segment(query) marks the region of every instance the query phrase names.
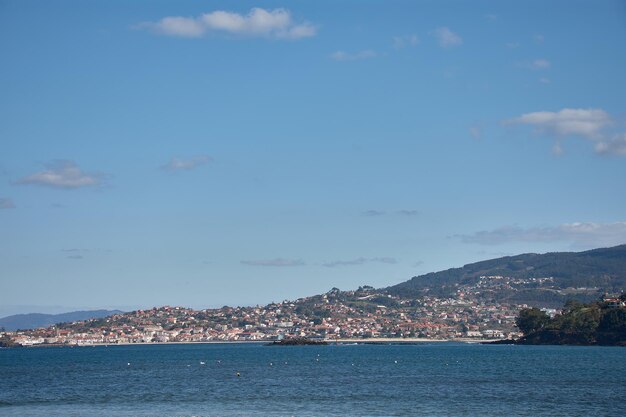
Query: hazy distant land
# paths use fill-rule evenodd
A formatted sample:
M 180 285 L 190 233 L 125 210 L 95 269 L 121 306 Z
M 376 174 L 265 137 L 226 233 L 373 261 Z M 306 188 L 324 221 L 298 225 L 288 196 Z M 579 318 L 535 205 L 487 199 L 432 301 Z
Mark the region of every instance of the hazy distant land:
M 32 329 L 42 327 L 46 327 L 60 323 L 80 321 L 100 318 L 122 313 L 120 310 L 91 310 L 89 311 L 79 311 L 57 314 L 50 314 L 34 313 L 13 315 L 0 318 L 0 328 L 10 331 Z

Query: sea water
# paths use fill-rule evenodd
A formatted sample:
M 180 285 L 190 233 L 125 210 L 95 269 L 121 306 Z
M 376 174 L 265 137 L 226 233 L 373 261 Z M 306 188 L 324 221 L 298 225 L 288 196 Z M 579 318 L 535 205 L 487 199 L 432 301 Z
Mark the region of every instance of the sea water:
M 298 346 L 267 346 L 263 344 L 196 344 L 0 349 L 0 416 L 22 417 L 103 417 L 278 416 L 606 416 L 623 415 L 626 395 L 626 349 L 614 347 L 512 346 L 444 343 L 423 344 Z

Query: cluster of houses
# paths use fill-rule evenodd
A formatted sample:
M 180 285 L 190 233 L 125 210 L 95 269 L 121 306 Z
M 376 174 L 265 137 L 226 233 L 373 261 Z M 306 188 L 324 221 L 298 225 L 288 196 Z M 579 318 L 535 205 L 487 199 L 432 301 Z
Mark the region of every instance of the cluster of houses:
M 261 306 L 245 307 L 228 307 L 200 310 L 168 306 L 114 315 L 107 318 L 61 324 L 46 328 L 13 332 L 0 332 L 0 337 L 25 346 L 50 344 L 75 345 L 192 342 L 268 341 L 294 337 L 330 340 L 348 340 L 372 338 L 419 338 L 444 340 L 465 339 L 512 339 L 521 336 L 515 325 L 515 320 L 520 310 L 529 306 L 525 304 L 498 302 L 494 294 L 514 293 L 527 289 L 540 289 L 551 292 L 561 292 L 555 285 L 554 278 L 517 278 L 502 276 L 482 276 L 472 282 L 456 286 L 450 297 L 423 295 L 417 298 L 395 296 L 366 285 L 354 291 L 341 291 L 335 288 L 324 294 Z M 607 297 L 603 300 L 608 308 L 626 307 L 624 298 Z M 598 288 L 573 288 L 573 292 L 597 292 Z M 560 312 L 554 309 L 542 309 L 552 317 Z
M 517 313 L 526 305 L 511 305 L 478 301 L 465 289 L 460 289 L 456 297 L 446 298 L 427 296 L 416 299 L 403 299 L 378 292 L 370 287 L 356 291 L 341 291 L 334 289 L 325 294 L 296 300 L 251 307 L 225 307 L 218 309 L 195 310 L 181 307 L 162 307 L 115 315 L 105 318 L 58 325 L 47 328 L 6 333 L 13 341 L 22 345 L 60 344 L 83 345 L 148 343 L 238 341 L 266 341 L 294 337 L 335 340 L 374 338 L 409 338 L 448 339 L 468 338 L 487 339 L 514 338 L 520 336 L 514 324 Z

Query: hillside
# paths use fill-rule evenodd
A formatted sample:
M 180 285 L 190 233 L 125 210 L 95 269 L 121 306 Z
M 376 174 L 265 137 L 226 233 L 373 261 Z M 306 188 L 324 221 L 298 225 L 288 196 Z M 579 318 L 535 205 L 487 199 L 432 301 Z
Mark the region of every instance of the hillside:
M 118 310 L 95 310 L 91 311 L 78 311 L 59 314 L 45 314 L 35 313 L 14 315 L 0 318 L 0 327 L 8 331 L 14 331 L 20 329 L 24 330 L 50 326 L 55 324 L 67 322 L 72 322 L 100 318 L 120 313 L 122 312 Z
M 529 280 L 528 284 L 514 288 L 500 288 L 496 291 L 484 291 L 483 297 L 503 302 L 521 303 L 544 306 L 558 306 L 570 298 L 586 301 L 595 300 L 605 292 L 619 292 L 626 288 L 626 244 L 614 247 L 597 249 L 581 252 L 558 252 L 542 254 L 532 253 L 505 257 L 473 263 L 460 267 L 414 277 L 410 280 L 384 289 L 390 294 L 403 297 L 418 297 L 426 294 L 451 295 L 457 293 L 460 287 L 476 285 L 484 277 L 495 277 L 499 276 Z M 552 278 L 545 280 L 537 280 L 541 278 Z
M 449 340 L 459 337 L 497 339 L 520 337 L 514 319 L 526 306 L 560 308 L 567 299 L 597 301 L 606 293 L 622 293 L 626 285 L 626 245 L 575 253 L 526 254 L 484 261 L 421 276 L 391 287 L 379 289 L 364 285 L 355 290 L 342 291 L 336 288 L 322 294 L 265 305 L 198 310 L 182 307 L 165 306 L 119 314 L 103 311 L 102 317 L 79 321 L 76 316 L 61 315 L 49 317 L 49 323 L 61 321 L 66 322 L 53 327 L 5 335 L 9 343 L 27 346 L 39 344 L 64 344 L 79 345 L 100 344 L 279 340 L 284 337 L 303 337 L 333 339 L 407 337 L 420 337 Z M 13 324 L 11 328 L 33 326 L 22 321 L 19 325 Z

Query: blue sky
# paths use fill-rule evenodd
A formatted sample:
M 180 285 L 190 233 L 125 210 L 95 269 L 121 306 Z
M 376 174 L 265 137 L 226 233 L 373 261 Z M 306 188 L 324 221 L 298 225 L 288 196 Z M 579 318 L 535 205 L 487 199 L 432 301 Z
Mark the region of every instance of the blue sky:
M 417 275 L 507 254 L 585 249 L 626 243 L 626 48 L 626 5 L 620 1 L 565 1 L 544 2 L 358 1 L 275 2 L 177 1 L 126 2 L 118 1 L 0 1 L 0 314 L 102 307 L 134 308 L 168 304 L 198 307 L 259 304 L 363 285 L 388 286 Z

